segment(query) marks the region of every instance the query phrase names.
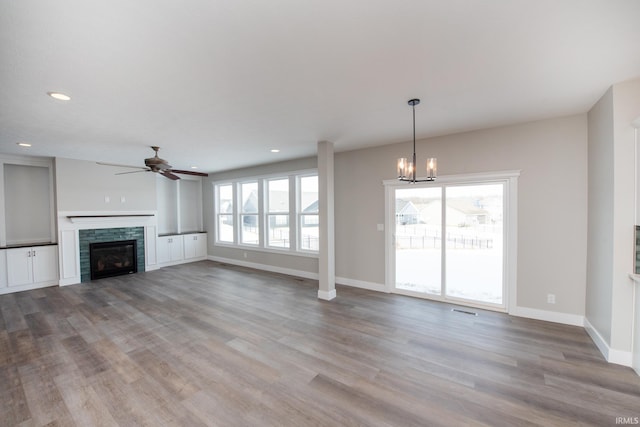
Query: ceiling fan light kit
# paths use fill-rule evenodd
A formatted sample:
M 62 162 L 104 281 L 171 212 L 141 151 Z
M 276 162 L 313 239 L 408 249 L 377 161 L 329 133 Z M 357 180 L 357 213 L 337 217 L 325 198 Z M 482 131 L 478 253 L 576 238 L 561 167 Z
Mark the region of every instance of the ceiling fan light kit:
M 427 177 L 424 179 L 416 179 L 416 147 L 415 124 L 415 106 L 420 103 L 420 99 L 415 98 L 408 101 L 408 105 L 412 106 L 413 116 L 413 148 L 412 161 L 408 161 L 407 158 L 399 158 L 397 162 L 397 168 L 398 180 L 401 181 L 413 183 L 434 181 L 436 179 L 437 169 L 437 158 L 428 158 L 426 163 Z
M 145 163 L 146 167 L 135 166 L 97 162 L 98 164 L 103 165 L 140 169 L 135 171 L 115 173 L 119 175 L 142 172 L 151 172 L 158 173 L 167 178 L 173 180 L 179 180 L 180 178 L 176 174 L 181 174 L 199 176 L 208 176 L 208 174 L 191 170 L 183 170 L 173 169 L 166 159 L 159 158 L 158 153 L 160 147 L 156 146 L 151 146 L 155 153 L 154 157 L 146 158 Z

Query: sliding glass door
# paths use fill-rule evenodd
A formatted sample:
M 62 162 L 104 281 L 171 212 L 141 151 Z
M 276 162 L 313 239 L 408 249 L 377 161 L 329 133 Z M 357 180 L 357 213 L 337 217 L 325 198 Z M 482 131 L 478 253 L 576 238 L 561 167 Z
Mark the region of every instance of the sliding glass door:
M 394 207 L 388 206 L 388 211 L 393 211 L 392 237 L 393 291 L 410 295 L 490 307 L 500 309 L 505 309 L 505 285 L 506 257 L 505 250 L 507 181 L 489 182 L 475 182 L 394 186 L 388 201 Z
M 503 305 L 503 269 L 504 255 L 503 250 L 504 228 L 503 214 L 504 210 L 503 196 L 504 192 L 504 184 L 482 184 L 463 186 L 445 186 L 446 200 L 445 222 L 446 230 L 445 270 L 446 274 L 443 284 L 448 297 L 459 298 L 481 303 Z

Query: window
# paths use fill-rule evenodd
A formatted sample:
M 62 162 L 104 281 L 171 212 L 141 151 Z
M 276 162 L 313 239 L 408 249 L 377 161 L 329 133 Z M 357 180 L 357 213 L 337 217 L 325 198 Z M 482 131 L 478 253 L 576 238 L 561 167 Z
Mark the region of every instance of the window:
M 219 241 L 234 243 L 234 226 L 233 203 L 233 186 L 230 184 L 218 186 L 218 208 L 217 231 L 218 229 L 217 237 Z
M 268 251 L 287 251 L 291 253 L 312 253 L 318 251 L 318 227 L 319 223 L 318 210 L 318 181 L 316 172 L 307 171 L 303 173 L 295 173 L 283 176 L 275 176 L 215 184 L 216 243 L 223 245 L 253 246 L 258 249 Z
M 316 174 L 312 176 L 304 176 L 300 177 L 300 182 L 299 186 L 300 190 L 299 224 L 300 250 L 318 251 L 319 247 L 319 227 L 318 204 L 318 178 Z
M 268 232 L 267 235 L 267 246 L 286 248 L 290 247 L 289 210 L 289 178 L 283 179 L 267 180 L 267 196 L 268 200 L 267 225 Z
M 240 242 L 244 244 L 257 245 L 259 244 L 259 218 L 258 211 L 259 205 L 258 182 L 254 181 L 255 182 L 245 182 L 240 185 L 241 193 L 241 201 L 240 210 L 241 214 L 240 219 L 241 223 Z

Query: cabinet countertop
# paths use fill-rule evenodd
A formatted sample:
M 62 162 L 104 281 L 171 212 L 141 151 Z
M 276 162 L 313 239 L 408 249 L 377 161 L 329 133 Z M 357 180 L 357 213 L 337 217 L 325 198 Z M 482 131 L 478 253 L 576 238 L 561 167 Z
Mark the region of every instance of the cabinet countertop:
M 205 231 L 190 231 L 192 232 L 174 233 L 167 233 L 159 234 L 158 237 L 181 236 L 182 235 L 201 234 L 207 234 L 207 232 Z
M 3 246 L 0 246 L 0 249 L 9 249 L 20 248 L 31 247 L 44 246 L 48 246 L 57 245 L 57 243 L 53 242 L 42 242 L 38 243 L 20 244 L 15 244 Z

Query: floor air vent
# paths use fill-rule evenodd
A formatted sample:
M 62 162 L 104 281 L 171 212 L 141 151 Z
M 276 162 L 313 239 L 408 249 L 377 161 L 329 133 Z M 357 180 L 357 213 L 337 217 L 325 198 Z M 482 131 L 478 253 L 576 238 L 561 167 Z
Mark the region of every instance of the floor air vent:
M 457 312 L 471 315 L 476 316 L 478 315 L 478 313 L 470 311 L 460 309 L 456 308 L 452 308 L 451 311 L 453 312 Z

